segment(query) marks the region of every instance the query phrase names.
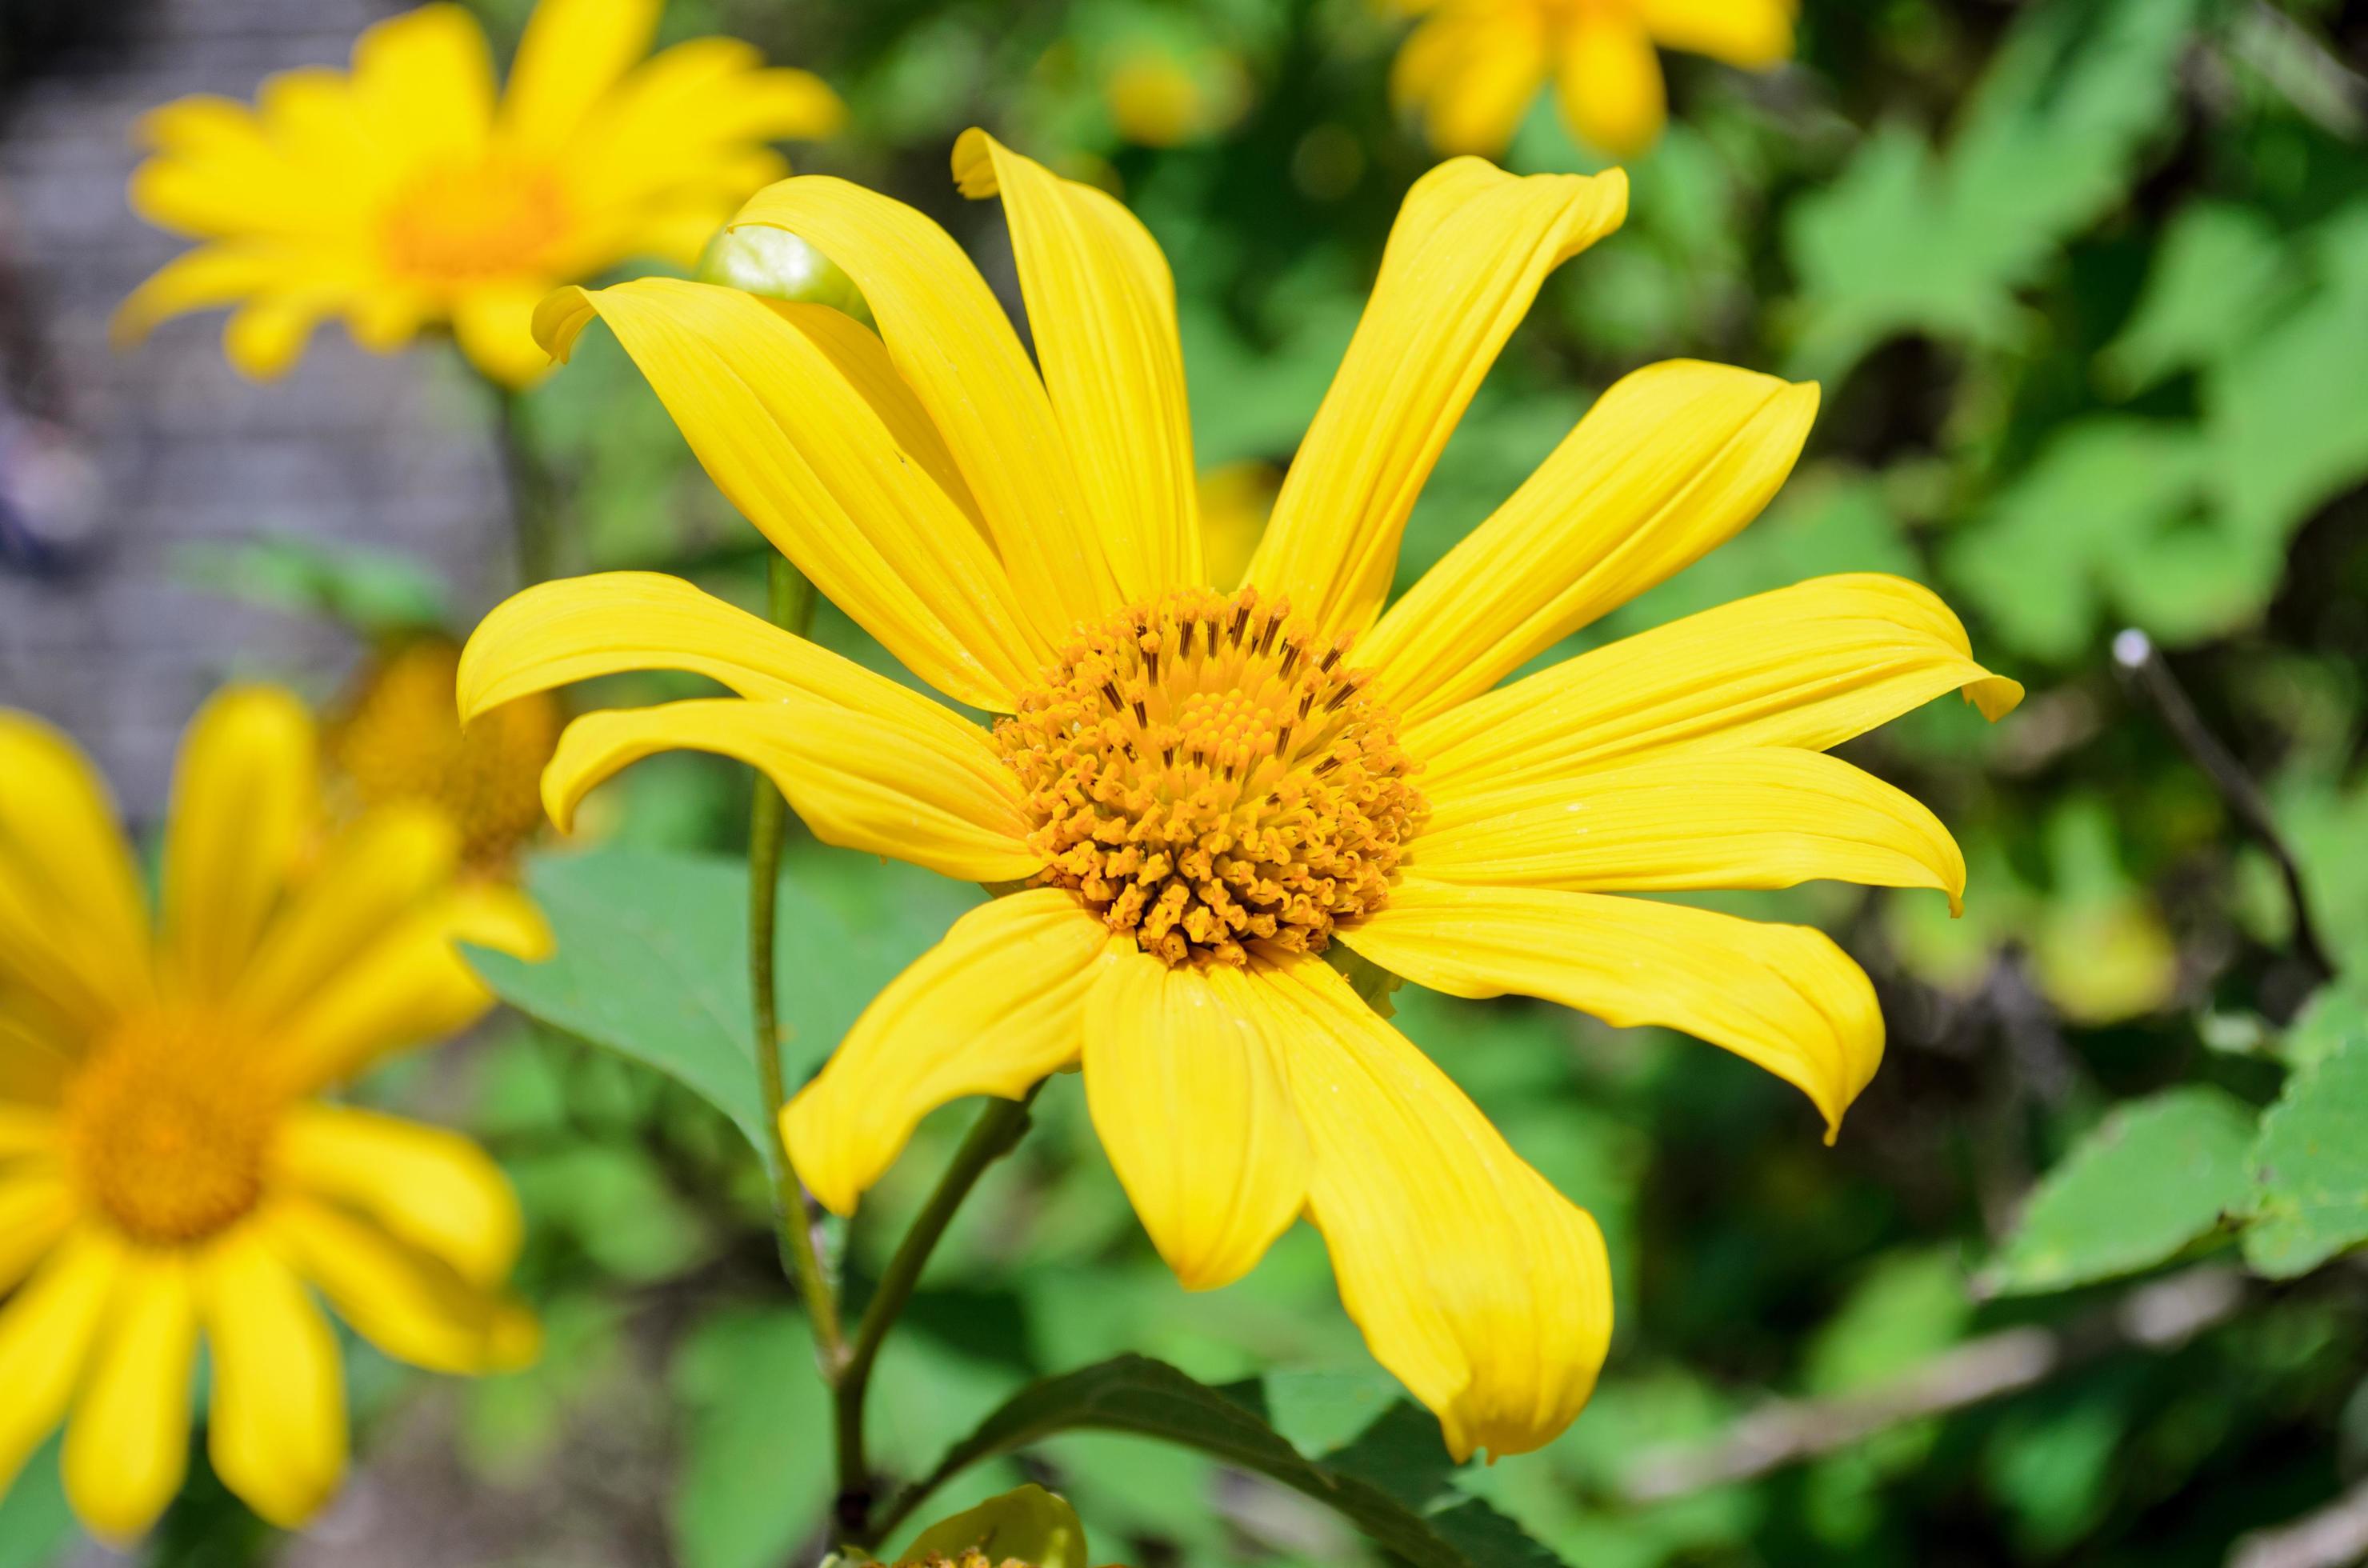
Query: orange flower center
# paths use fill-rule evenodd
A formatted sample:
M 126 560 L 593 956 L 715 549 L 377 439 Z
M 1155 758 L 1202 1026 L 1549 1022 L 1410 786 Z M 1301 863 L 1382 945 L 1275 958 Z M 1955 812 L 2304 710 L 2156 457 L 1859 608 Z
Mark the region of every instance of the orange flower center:
M 1036 824 L 1029 842 L 1050 862 L 1043 880 L 1073 890 L 1112 927 L 1170 964 L 1245 963 L 1251 940 L 1311 953 L 1325 950 L 1335 925 L 1381 908 L 1409 829 L 1424 809 L 1390 711 L 1367 694 L 1368 675 L 1346 667 L 1347 641 L 1319 639 L 1281 602 L 1261 605 L 1254 589 L 1227 597 L 1194 587 L 1084 629 L 996 733 L 1026 790 Z
M 247 1062 L 239 1061 L 218 1028 L 201 1020 L 148 1017 L 129 1020 L 94 1051 L 66 1088 L 63 1109 L 69 1164 L 90 1199 L 126 1235 L 142 1244 L 165 1246 L 192 1244 L 224 1229 L 249 1212 L 262 1197 L 267 1156 L 283 1100 Z
M 569 230 L 569 214 L 564 194 L 553 170 L 504 157 L 432 166 L 406 186 L 388 208 L 383 228 L 384 255 L 394 272 L 429 285 L 461 285 L 538 271 L 544 256 Z

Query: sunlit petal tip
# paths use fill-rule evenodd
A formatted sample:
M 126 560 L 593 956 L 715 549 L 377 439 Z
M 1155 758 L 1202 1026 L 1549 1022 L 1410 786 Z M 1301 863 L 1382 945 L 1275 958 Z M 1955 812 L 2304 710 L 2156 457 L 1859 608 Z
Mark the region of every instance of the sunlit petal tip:
M 951 174 L 961 194 L 969 199 L 983 199 L 996 196 L 1000 190 L 994 161 L 995 139 L 982 128 L 973 126 L 963 131 L 956 140 L 951 156 Z
M 537 341 L 555 363 L 567 364 L 576 341 L 586 324 L 598 314 L 590 291 L 579 286 L 571 285 L 555 290 L 542 300 L 534 312 L 531 329 Z

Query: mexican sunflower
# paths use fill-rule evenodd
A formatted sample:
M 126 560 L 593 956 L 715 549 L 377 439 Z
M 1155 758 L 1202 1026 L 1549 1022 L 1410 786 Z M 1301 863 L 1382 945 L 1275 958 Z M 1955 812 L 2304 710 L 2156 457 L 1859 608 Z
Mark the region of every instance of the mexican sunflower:
M 205 243 L 150 277 L 118 311 L 118 340 L 134 341 L 165 317 L 233 304 L 223 343 L 232 364 L 251 376 L 273 377 L 292 366 L 316 323 L 338 315 L 365 347 L 392 352 L 431 325 L 445 324 L 484 374 L 513 387 L 536 380 L 548 365 L 529 330 L 535 304 L 552 289 L 638 256 L 689 263 L 734 204 L 787 170 L 768 141 L 831 133 L 844 114 L 831 89 L 804 71 L 763 68 L 754 47 L 733 38 L 695 39 L 645 61 L 664 0 L 542 0 L 529 21 L 505 93 L 498 96 L 485 35 L 459 4 L 432 4 L 374 25 L 357 40 L 350 72 L 302 68 L 267 79 L 254 108 L 214 96 L 188 97 L 151 112 L 139 132 L 154 154 L 133 173 L 130 199 L 150 222 Z
M 1003 199 L 1042 371 L 953 240 L 909 207 L 835 178 L 792 178 L 756 196 L 735 222 L 791 229 L 854 277 L 880 335 L 829 309 L 660 278 L 553 297 L 537 324 L 558 355 L 598 315 L 638 363 L 713 479 L 771 540 L 925 682 L 997 720 L 983 724 L 665 575 L 622 573 L 541 585 L 497 608 L 463 651 L 463 711 L 617 670 L 665 667 L 712 676 L 738 694 L 575 719 L 544 776 L 544 802 L 563 828 L 587 790 L 637 758 L 675 747 L 725 754 L 765 770 L 821 838 L 1005 889 L 885 990 L 784 1116 L 796 1171 L 828 1209 L 849 1213 L 930 1109 L 961 1095 L 1019 1096 L 1046 1074 L 1080 1063 L 1093 1122 L 1150 1237 L 1188 1288 L 1234 1280 L 1301 1214 L 1325 1235 L 1344 1301 L 1377 1358 L 1439 1415 L 1454 1453 L 1533 1449 L 1566 1426 L 1588 1394 L 1611 1329 L 1606 1257 L 1596 1225 L 1522 1162 L 1452 1082 L 1370 1008 L 1326 955 L 1336 944 L 1396 975 L 1465 998 L 1520 993 L 1719 1043 L 1796 1084 L 1832 1124 L 1877 1065 L 1884 1027 L 1865 975 L 1822 934 L 1626 894 L 1838 879 L 1960 892 L 1963 859 L 1926 809 L 1824 749 L 1952 688 L 2001 714 L 2021 690 L 1973 661 L 1960 623 L 1927 589 L 1889 576 L 1836 576 L 1745 599 L 1497 686 L 1539 652 L 1689 563 L 1749 522 L 1786 477 L 1811 422 L 1816 389 L 1704 363 L 1659 364 L 1614 385 L 1530 480 L 1395 605 L 1386 604 L 1403 526 L 1449 434 L 1549 271 L 1624 217 L 1622 176 L 1514 177 L 1474 158 L 1446 163 L 1411 188 L 1347 356 L 1289 472 L 1243 586 L 1223 592 L 1205 578 L 1171 280 L 1158 246 L 1129 212 L 971 131 L 954 149 L 961 189 Z
M 0 710 L 0 1492 L 61 1419 L 68 1499 L 93 1531 L 119 1540 L 145 1530 L 178 1489 L 188 1451 L 193 1365 L 201 1339 L 211 1353 L 211 1461 L 223 1483 L 271 1522 L 295 1525 L 337 1487 L 348 1446 L 338 1343 L 315 1293 L 390 1357 L 438 1370 L 481 1373 L 531 1358 L 537 1328 L 500 1289 L 519 1242 L 520 1216 L 505 1177 L 477 1147 L 452 1134 L 316 1097 L 392 1051 L 453 1031 L 481 1016 L 492 1000 L 454 949 L 456 937 L 532 955 L 548 947 L 539 918 L 515 892 L 453 884 L 458 842 L 438 817 L 401 807 L 374 813 L 320 842 L 313 726 L 293 697 L 271 688 L 233 688 L 195 721 L 182 747 L 154 920 L 103 785 L 66 738 L 29 716 Z
M 1793 57 L 1795 0 L 1391 0 L 1399 9 L 1425 16 L 1402 47 L 1392 72 L 1392 97 L 1400 108 L 1419 113 L 1432 145 L 1442 153 L 1501 153 L 1543 85 L 1552 81 L 1565 126 L 1581 141 L 1615 158 L 1638 154 L 1656 141 L 1666 119 L 1665 85 L 1656 46 L 1704 55 L 1738 67 L 1764 71 Z

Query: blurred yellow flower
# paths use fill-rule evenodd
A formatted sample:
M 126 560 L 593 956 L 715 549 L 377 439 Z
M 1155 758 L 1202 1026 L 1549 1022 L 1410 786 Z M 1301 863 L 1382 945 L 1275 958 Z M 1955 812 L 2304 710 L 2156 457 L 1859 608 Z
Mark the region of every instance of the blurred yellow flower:
M 0 1492 L 62 1419 L 65 1490 L 92 1530 L 119 1540 L 144 1531 L 178 1489 L 188 1450 L 191 1371 L 201 1336 L 211 1347 L 210 1454 L 222 1482 L 270 1521 L 298 1524 L 335 1492 L 347 1457 L 340 1353 L 316 1290 L 363 1335 L 393 1358 L 442 1371 L 478 1372 L 518 1365 L 536 1351 L 534 1321 L 500 1292 L 520 1237 L 517 1202 L 497 1167 L 462 1137 L 313 1097 L 393 1051 L 464 1027 L 492 1000 L 452 947 L 456 937 L 534 955 L 549 945 L 539 916 L 514 892 L 455 885 L 453 835 L 431 814 L 401 809 L 370 814 L 321 846 L 314 731 L 296 699 L 273 688 L 236 688 L 218 696 L 193 723 L 181 753 L 154 925 L 104 786 L 67 739 L 29 716 L 0 710 L 0 1290 L 16 1290 L 0 1312 Z
M 666 576 L 625 573 L 541 585 L 495 610 L 462 653 L 463 713 L 616 670 L 668 666 L 713 676 L 739 694 L 575 720 L 543 782 L 562 827 L 588 790 L 634 760 L 670 747 L 714 751 L 764 768 L 821 838 L 988 884 L 1030 884 L 973 912 L 882 994 L 784 1116 L 793 1162 L 823 1203 L 848 1213 L 931 1108 L 963 1095 L 1009 1096 L 1079 1062 L 1095 1126 L 1151 1239 L 1190 1289 L 1235 1279 L 1303 1213 L 1325 1234 L 1345 1303 L 1376 1357 L 1440 1415 L 1452 1451 L 1523 1452 L 1553 1438 L 1588 1398 L 1611 1332 L 1606 1256 L 1596 1226 L 1516 1154 L 1452 1081 L 1372 1010 L 1323 955 L 1336 939 L 1382 970 L 1463 997 L 1517 992 L 1717 1042 L 1798 1085 L 1833 1125 L 1877 1065 L 1884 1026 L 1866 976 L 1824 935 L 1619 893 L 1840 880 L 1961 892 L 1963 859 L 1928 810 L 1825 749 L 1950 690 L 2002 713 L 2021 691 L 1973 661 L 1961 624 L 1930 591 L 1894 577 L 1830 577 L 1732 603 L 1491 690 L 1536 654 L 1701 556 L 1756 517 L 1789 472 L 1813 417 L 1817 390 L 1713 364 L 1663 363 L 1616 384 L 1520 489 L 1385 613 L 1403 526 L 1448 437 L 1550 270 L 1623 220 L 1624 177 L 1512 176 L 1474 158 L 1444 164 L 1410 190 L 1360 329 L 1287 476 L 1239 592 L 1212 587 L 1204 560 L 1172 283 L 1158 244 L 1121 204 L 969 131 L 953 153 L 962 190 L 1003 199 L 1042 372 L 947 233 L 906 206 L 834 178 L 794 178 L 758 194 L 737 220 L 796 232 L 855 278 L 882 335 L 833 311 L 660 278 L 553 297 L 537 324 L 562 357 L 596 314 L 611 325 L 723 491 L 826 594 L 947 697 L 1006 717 L 992 729 Z
M 564 723 L 561 704 L 551 693 L 537 693 L 461 725 L 453 703 L 460 647 L 440 634 L 413 637 L 373 653 L 329 714 L 323 734 L 330 803 L 341 817 L 398 802 L 426 807 L 443 816 L 459 835 L 462 864 L 474 874 L 500 877 L 510 874 L 518 850 L 543 822 L 538 783 Z
M 1393 70 L 1392 97 L 1401 108 L 1419 113 L 1432 145 L 1442 153 L 1499 153 L 1506 148 L 1543 84 L 1554 82 L 1564 120 L 1576 136 L 1608 155 L 1623 158 L 1643 152 L 1658 137 L 1666 118 L 1665 88 L 1656 45 L 1707 56 L 1755 71 L 1780 64 L 1793 55 L 1795 0 L 1391 0 L 1398 9 L 1425 16 L 1401 50 Z
M 1281 488 L 1282 474 L 1266 463 L 1248 461 L 1224 465 L 1201 473 L 1197 483 L 1203 556 L 1208 582 L 1227 591 L 1240 584 L 1258 546 Z
M 844 116 L 836 95 L 809 73 L 761 67 L 756 50 L 739 40 L 708 37 L 675 46 L 644 62 L 664 0 L 542 0 L 529 22 L 504 97 L 499 99 L 485 36 L 460 5 L 432 4 L 372 27 L 356 42 L 351 71 L 300 69 L 268 79 L 254 108 L 217 97 L 188 97 L 150 113 L 140 132 L 154 153 L 132 176 L 131 200 L 150 222 L 208 243 L 166 265 L 123 302 L 115 323 L 119 341 L 134 341 L 169 315 L 234 304 L 223 338 L 228 358 L 246 374 L 269 378 L 291 367 L 318 321 L 339 315 L 366 347 L 390 352 L 429 326 L 447 323 L 476 368 L 507 386 L 530 382 L 548 367 L 529 329 L 535 303 L 551 290 L 634 256 L 691 262 L 734 202 L 786 170 L 769 140 L 830 134 Z
M 1105 108 L 1114 129 L 1129 142 L 1159 149 L 1178 146 L 1220 132 L 1237 121 L 1247 104 L 1248 89 L 1240 62 L 1228 55 L 1212 53 L 1190 61 L 1167 49 L 1146 44 L 1125 51 L 1111 63 L 1101 83 Z

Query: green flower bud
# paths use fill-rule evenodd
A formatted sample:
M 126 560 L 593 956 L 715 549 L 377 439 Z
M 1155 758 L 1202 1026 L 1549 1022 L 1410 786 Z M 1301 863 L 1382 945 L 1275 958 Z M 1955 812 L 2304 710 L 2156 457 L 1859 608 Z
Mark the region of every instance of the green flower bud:
M 851 278 L 820 252 L 794 233 L 771 225 L 754 223 L 723 228 L 710 243 L 697 267 L 697 279 L 769 298 L 829 306 L 870 325 L 874 324 L 868 303 Z

